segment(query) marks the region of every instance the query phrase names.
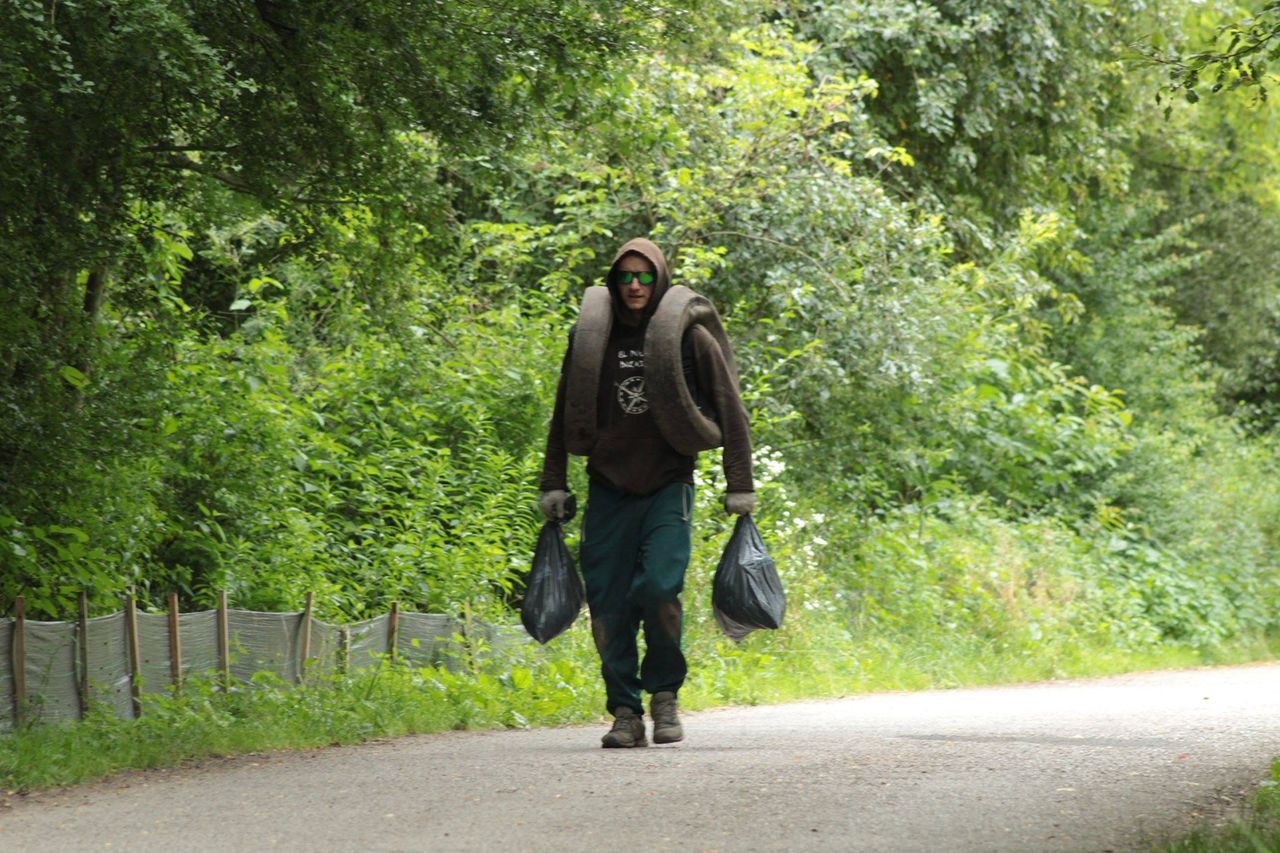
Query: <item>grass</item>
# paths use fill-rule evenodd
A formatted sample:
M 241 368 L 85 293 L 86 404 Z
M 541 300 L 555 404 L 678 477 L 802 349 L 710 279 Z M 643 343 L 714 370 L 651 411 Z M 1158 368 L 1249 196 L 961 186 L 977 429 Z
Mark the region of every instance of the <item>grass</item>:
M 82 722 L 58 725 L 30 724 L 0 738 L 0 786 L 11 793 L 96 780 L 121 769 L 167 767 L 206 757 L 355 743 L 400 735 L 460 729 L 554 725 L 589 718 L 588 703 L 576 686 L 588 676 L 573 659 L 509 660 L 488 660 L 467 671 L 438 667 L 416 668 L 387 664 L 346 675 L 320 676 L 301 686 L 289 686 L 272 677 L 259 676 L 253 683 L 222 691 L 211 681 L 187 681 L 178 694 L 144 694 L 142 715 L 134 720 L 118 720 L 109 708 L 94 709 Z
M 1185 838 L 1161 848 L 1161 853 L 1273 853 L 1280 850 L 1280 759 L 1272 764 L 1269 779 L 1263 781 L 1243 811 L 1227 824 L 1219 826 L 1207 826 L 1193 832 Z
M 420 668 L 390 665 L 342 676 L 327 676 L 291 688 L 267 676 L 225 692 L 208 682 L 187 682 L 180 694 L 144 694 L 144 712 L 137 720 L 121 720 L 102 709 L 76 724 L 25 726 L 0 738 L 0 784 L 6 791 L 27 791 L 94 780 L 123 769 L 169 767 L 206 757 L 355 743 L 401 735 L 461 729 L 548 726 L 601 719 L 604 708 L 586 621 L 581 621 L 546 650 L 531 645 L 494 651 L 482 648 L 467 649 L 467 666 Z M 1213 658 L 1183 648 L 1128 653 L 1069 644 L 1003 652 L 979 641 L 941 638 L 930 643 L 884 637 L 853 638 L 831 625 L 755 634 L 736 647 L 704 623 L 691 626 L 688 648 L 693 670 L 680 698 L 687 709 L 843 696 L 874 691 L 956 687 L 1249 660 L 1273 656 L 1267 644 L 1242 644 L 1219 651 Z

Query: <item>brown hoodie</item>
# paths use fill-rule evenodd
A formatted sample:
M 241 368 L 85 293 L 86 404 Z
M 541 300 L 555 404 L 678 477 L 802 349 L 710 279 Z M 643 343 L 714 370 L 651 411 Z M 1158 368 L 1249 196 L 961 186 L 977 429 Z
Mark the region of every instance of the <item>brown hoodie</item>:
M 649 240 L 638 239 L 627 242 L 615 255 L 607 279 L 613 306 L 614 320 L 606 348 L 597 400 L 598 436 L 587 462 L 590 478 L 627 494 L 650 495 L 672 482 L 692 483 L 694 458 L 677 452 L 661 435 L 645 397 L 644 364 L 644 340 L 648 322 L 671 285 L 669 270 L 661 250 Z M 724 463 L 727 492 L 753 492 L 748 419 L 734 382 L 718 345 L 707 330 L 697 326 L 689 330 L 700 393 L 714 405 L 724 438 Z M 653 293 L 638 324 L 629 314 L 615 288 L 613 272 L 621 257 L 634 252 L 650 261 L 656 272 Z M 572 337 L 562 366 L 540 486 L 543 491 L 566 488 L 567 457 L 564 438 L 564 407 L 566 372 L 572 349 Z

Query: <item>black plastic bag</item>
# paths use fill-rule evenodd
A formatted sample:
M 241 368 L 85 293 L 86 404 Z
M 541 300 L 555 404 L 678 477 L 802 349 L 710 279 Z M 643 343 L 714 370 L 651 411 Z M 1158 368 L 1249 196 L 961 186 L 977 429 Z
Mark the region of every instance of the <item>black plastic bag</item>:
M 546 521 L 540 532 L 521 610 L 522 623 L 530 635 L 540 643 L 545 644 L 571 626 L 578 616 L 585 598 L 584 587 L 573 560 L 565 544 L 560 522 Z
M 738 643 L 754 629 L 777 629 L 781 625 L 785 610 L 785 597 L 774 561 L 768 553 L 759 532 L 750 515 L 740 515 L 714 575 L 712 602 L 715 619 L 727 636 Z

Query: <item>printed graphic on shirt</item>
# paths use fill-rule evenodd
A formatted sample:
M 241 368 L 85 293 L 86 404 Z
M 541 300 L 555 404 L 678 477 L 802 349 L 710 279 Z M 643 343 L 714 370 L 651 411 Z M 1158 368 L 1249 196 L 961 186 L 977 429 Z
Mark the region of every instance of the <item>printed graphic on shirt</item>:
M 619 367 L 623 369 L 629 369 L 633 368 L 644 369 L 644 350 L 633 350 L 619 350 L 617 354 Z
M 625 414 L 632 415 L 642 414 L 648 410 L 648 405 L 645 393 L 645 379 L 643 375 L 636 375 L 628 378 L 617 385 L 617 402 Z

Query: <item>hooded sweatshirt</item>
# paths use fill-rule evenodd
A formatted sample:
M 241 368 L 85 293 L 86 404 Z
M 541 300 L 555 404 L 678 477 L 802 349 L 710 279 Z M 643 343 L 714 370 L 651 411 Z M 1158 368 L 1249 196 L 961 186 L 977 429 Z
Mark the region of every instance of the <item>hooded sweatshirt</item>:
M 645 335 L 649 321 L 671 285 L 669 270 L 661 250 L 649 240 L 635 239 L 624 245 L 614 257 L 607 279 L 612 300 L 614 319 L 605 353 L 597 399 L 597 440 L 588 458 L 587 470 L 590 478 L 624 493 L 649 495 L 673 482 L 693 483 L 694 458 L 677 452 L 663 437 L 654 420 L 645 392 Z M 727 366 L 712 334 L 696 325 L 685 334 L 690 338 L 700 394 L 714 406 L 724 439 L 724 467 L 728 492 L 753 492 L 749 428 L 746 413 Z M 572 335 L 561 371 L 540 486 L 543 491 L 566 488 L 567 457 L 564 440 L 564 403 L 567 367 L 572 352 Z M 614 269 L 626 254 L 639 254 L 652 264 L 656 274 L 651 297 L 639 318 L 631 316 L 614 285 Z

